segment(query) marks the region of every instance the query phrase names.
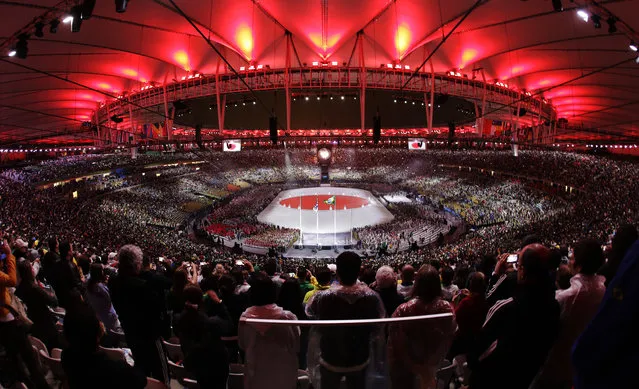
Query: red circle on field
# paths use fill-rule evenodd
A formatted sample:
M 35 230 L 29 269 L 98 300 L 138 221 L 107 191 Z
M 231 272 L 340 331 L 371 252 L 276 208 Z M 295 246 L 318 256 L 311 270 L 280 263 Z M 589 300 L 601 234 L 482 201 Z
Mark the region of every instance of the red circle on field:
M 354 196 L 342 195 L 335 195 L 322 194 L 318 195 L 306 195 L 288 198 L 280 201 L 279 204 L 283 206 L 297 209 L 300 205 L 300 201 L 303 210 L 313 210 L 316 204 L 318 205 L 318 210 L 330 210 L 335 209 L 340 210 L 358 208 L 368 205 L 370 203 L 367 199 Z M 334 196 L 334 202 L 331 200 Z

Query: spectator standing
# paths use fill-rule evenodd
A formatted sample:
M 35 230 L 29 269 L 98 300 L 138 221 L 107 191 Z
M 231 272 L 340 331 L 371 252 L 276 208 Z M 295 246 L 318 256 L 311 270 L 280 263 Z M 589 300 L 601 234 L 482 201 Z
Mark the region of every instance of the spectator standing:
M 227 352 L 221 339 L 222 334 L 228 331 L 232 325 L 226 309 L 219 310 L 222 314 L 218 316 L 208 317 L 203 311 L 203 292 L 197 285 L 188 285 L 184 289 L 185 308 L 175 321 L 175 331 L 180 340 L 180 344 L 185 357 L 184 364 L 186 370 L 192 373 L 202 388 L 225 389 L 229 371 L 229 362 Z M 215 292 L 209 292 L 211 303 L 224 307 Z
M 518 256 L 517 269 L 518 288 L 514 297 L 499 301 L 489 309 L 486 320 L 474 346 L 468 356 L 468 364 L 472 371 L 469 389 L 527 389 L 544 362 L 556 338 L 559 325 L 560 308 L 554 297 L 554 289 L 547 264 L 550 256 L 550 250 L 539 244 L 533 244 L 523 248 Z
M 480 272 L 475 272 L 469 278 L 469 283 L 468 295 L 461 300 L 455 311 L 456 320 L 459 328 L 449 354 L 453 358 L 458 355 L 467 353 L 470 349 L 474 341 L 481 331 L 489 307 L 485 298 L 486 282 L 486 278 L 484 274 Z
M 18 374 L 16 378 L 30 386 L 40 389 L 48 389 L 50 388 L 46 381 L 37 361 L 37 356 L 32 347 L 27 337 L 27 332 L 23 325 L 19 322 L 18 313 L 10 307 L 12 296 L 9 288 L 14 288 L 17 283 L 16 262 L 8 242 L 0 237 L 0 241 L 2 245 L 0 248 L 0 269 L 0 344 L 6 351 L 7 356 L 14 367 L 12 371 Z M 20 361 L 24 363 L 28 370 L 30 376 L 23 376 Z
M 403 296 L 405 300 L 408 300 L 412 294 L 412 290 L 414 281 L 415 271 L 412 265 L 404 265 L 401 270 L 401 283 L 397 287 L 397 291 Z
M 317 285 L 314 285 L 314 289 L 306 293 L 302 303 L 306 305 L 313 296 L 320 291 L 329 289 L 331 285 L 333 273 L 327 268 L 325 267 L 317 271 Z
M 98 263 L 90 265 L 90 277 L 87 283 L 87 301 L 96 313 L 97 317 L 104 324 L 108 338 L 111 331 L 121 331 L 119 320 L 112 303 L 108 288 L 106 285 L 106 276 L 103 265 Z
M 453 283 L 453 279 L 455 275 L 454 270 L 450 266 L 446 266 L 441 270 L 442 293 L 442 297 L 447 301 L 452 302 L 454 297 L 459 290 L 458 286 Z
M 297 385 L 298 354 L 300 343 L 300 331 L 298 326 L 280 326 L 263 323 L 247 323 L 245 319 L 256 319 L 297 320 L 296 316 L 292 313 L 275 304 L 277 292 L 277 286 L 268 275 L 259 275 L 253 276 L 253 283 L 249 293 L 253 306 L 248 308 L 241 316 L 238 331 L 238 340 L 240 348 L 246 352 L 244 388 L 249 389 L 294 389 Z
M 82 276 L 79 269 L 73 260 L 73 246 L 68 242 L 62 242 L 60 245 L 60 260 L 54 266 L 53 280 L 52 284 L 60 305 L 66 309 L 81 299 L 84 289 L 82 282 Z
M 382 266 L 376 271 L 375 287 L 375 291 L 379 294 L 384 306 L 387 317 L 390 317 L 399 305 L 405 301 L 402 295 L 397 292 L 397 277 L 391 266 Z
M 597 241 L 590 239 L 579 241 L 574 249 L 574 253 L 569 263 L 572 270 L 576 274 L 570 281 L 570 285 L 568 289 L 556 292 L 556 298 L 561 308 L 560 329 L 557 339 L 538 377 L 536 387 L 542 389 L 571 389 L 573 382 L 573 372 L 570 360 L 570 353 L 577 338 L 585 329 L 596 313 L 605 293 L 605 277 L 595 274 L 604 262 L 604 256 L 600 245 Z
M 338 387 L 342 377 L 345 377 L 348 387 L 354 389 L 361 389 L 365 387 L 366 375 L 366 369 L 371 362 L 370 345 L 375 335 L 380 336 L 382 331 L 376 331 L 376 326 L 341 326 L 335 327 L 319 328 L 320 344 L 320 372 L 321 388 L 325 389 Z M 306 306 L 306 313 L 311 318 L 323 320 L 375 319 L 385 317 L 385 310 L 379 295 L 362 283 L 358 282 L 357 278 L 361 267 L 361 259 L 356 253 L 347 251 L 340 254 L 336 259 L 339 284 L 333 288 L 316 293 Z
M 138 246 L 132 245 L 125 245 L 118 251 L 119 272 L 109 285 L 113 304 L 119 317 L 122 328 L 125 333 L 126 341 L 133 354 L 136 364 L 146 375 L 157 379 L 169 384 L 168 370 L 166 360 L 161 341 L 161 323 L 163 302 L 162 297 L 157 295 L 151 286 L 144 280 L 139 277 L 143 256 L 142 250 Z
M 620 264 L 615 276 L 610 282 L 598 311 L 583 333 L 579 337 L 572 350 L 572 360 L 575 372 L 574 383 L 575 389 L 591 389 L 627 387 L 636 381 L 636 368 L 639 363 L 639 340 L 636 335 L 639 324 L 639 250 L 639 242 L 635 242 Z
M 59 332 L 56 327 L 57 319 L 50 308 L 57 307 L 57 300 L 54 294 L 46 291 L 36 283 L 35 277 L 33 269 L 28 260 L 24 260 L 16 265 L 20 278 L 20 283 L 16 289 L 15 293 L 23 302 L 27 308 L 27 313 L 29 318 L 33 323 L 31 330 L 32 335 L 43 341 L 49 350 L 56 348 L 62 348 L 62 344 Z
M 436 373 L 453 339 L 456 328 L 452 305 L 442 298 L 442 290 L 439 273 L 435 268 L 429 265 L 424 265 L 418 270 L 411 300 L 399 306 L 392 316 L 394 318 L 450 313 L 450 316 L 420 321 L 390 324 L 388 346 L 390 375 L 393 388 L 414 388 L 418 377 L 421 388 L 433 388 Z

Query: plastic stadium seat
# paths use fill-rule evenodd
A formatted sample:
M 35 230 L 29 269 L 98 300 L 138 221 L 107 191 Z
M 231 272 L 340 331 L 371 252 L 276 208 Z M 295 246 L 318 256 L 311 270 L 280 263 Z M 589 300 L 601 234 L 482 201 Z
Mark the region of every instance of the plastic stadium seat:
M 112 335 L 114 339 L 116 339 L 120 347 L 122 347 L 126 346 L 126 343 L 125 334 L 122 332 L 111 330 L 110 329 L 110 334 Z
M 182 349 L 180 344 L 170 343 L 166 341 L 161 341 L 163 342 L 168 359 L 172 361 L 177 363 L 178 362 L 183 361 L 184 357 Z
M 190 389 L 200 389 L 200 387 L 197 381 L 192 379 L 186 378 L 185 377 L 182 383 L 185 388 Z
M 244 374 L 242 373 L 229 373 L 227 389 L 243 389 L 244 387 Z
M 49 353 L 47 349 L 45 344 L 39 339 L 35 337 L 31 336 L 28 336 L 30 342 L 32 346 L 36 353 L 40 367 L 42 367 L 42 366 L 44 362 L 40 356 L 40 351 L 43 351 L 49 357 Z
M 184 367 L 175 363 L 170 360 L 167 361 L 171 377 L 173 378 L 181 382 L 182 382 L 185 377 L 186 379 L 186 373 Z
M 456 363 L 453 361 L 452 363 L 445 359 L 440 366 L 441 366 L 436 374 L 437 380 L 437 389 L 448 389 L 452 380 L 456 367 Z
M 231 363 L 229 366 L 229 373 L 244 373 L 244 365 L 242 364 Z
M 298 369 L 297 388 L 300 389 L 308 389 L 310 385 L 310 379 L 307 371 L 305 370 Z
M 28 388 L 24 383 L 20 382 L 19 382 L 14 385 L 14 388 L 17 389 L 28 389 Z
M 50 353 L 51 358 L 60 359 L 61 359 L 62 349 L 58 348 L 55 348 L 51 350 L 51 355 Z
M 40 350 L 40 355 L 45 363 L 51 371 L 54 377 L 61 382 L 64 387 L 66 387 L 66 376 L 60 359 L 51 357 L 42 350 Z
M 107 348 L 100 346 L 99 349 L 105 353 L 110 359 L 115 360 L 121 360 L 126 362 L 129 363 L 129 362 L 126 357 L 126 354 L 124 350 L 120 348 Z
M 145 389 L 167 389 L 166 385 L 160 381 L 150 377 L 147 377 L 147 383 L 145 387 Z

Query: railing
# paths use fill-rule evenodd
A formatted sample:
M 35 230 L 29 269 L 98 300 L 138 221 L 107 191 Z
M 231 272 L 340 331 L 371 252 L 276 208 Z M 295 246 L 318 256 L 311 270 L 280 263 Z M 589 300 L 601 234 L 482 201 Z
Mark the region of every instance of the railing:
M 356 90 L 364 85 L 366 89 L 377 89 L 429 93 L 433 79 L 431 73 L 420 73 L 411 79 L 412 71 L 381 68 L 362 68 L 313 67 L 290 69 L 288 76 L 288 87 L 294 90 L 336 89 L 341 91 Z M 477 80 L 443 74 L 434 74 L 434 90 L 436 94 L 445 94 L 462 97 L 477 103 L 481 106 L 485 95 L 487 111 L 505 109 L 510 112 L 514 109 L 516 104 L 521 100 L 521 107 L 542 120 L 553 120 L 554 107 L 539 96 L 534 96 L 522 90 L 515 90 Z M 132 111 L 149 116 L 148 108 L 161 117 L 164 115 L 164 103 L 217 95 L 216 75 L 199 75 L 180 80 L 165 86 L 149 87 L 140 91 L 133 91 L 126 96 L 110 101 L 100 107 L 98 115 L 101 124 L 108 121 L 109 116 L 116 114 L 128 115 L 130 104 Z M 287 88 L 286 69 L 262 69 L 257 71 L 241 72 L 239 77 L 232 74 L 219 75 L 219 94 L 244 93 L 248 92 L 246 85 L 255 91 L 278 90 Z

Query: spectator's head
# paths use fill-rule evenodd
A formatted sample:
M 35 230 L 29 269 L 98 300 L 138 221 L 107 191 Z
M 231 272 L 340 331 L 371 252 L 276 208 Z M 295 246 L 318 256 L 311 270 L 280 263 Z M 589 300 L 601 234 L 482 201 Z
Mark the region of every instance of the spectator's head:
M 97 350 L 100 340 L 104 334 L 104 327 L 98 319 L 95 313 L 90 307 L 85 304 L 78 304 L 72 310 L 67 310 L 64 321 L 63 332 L 68 343 L 70 349 L 79 350 L 87 353 L 91 353 Z
M 56 237 L 52 237 L 48 239 L 48 247 L 50 251 L 54 252 L 58 252 L 59 249 L 58 244 L 58 240 Z
M 277 268 L 277 264 L 275 259 L 271 258 L 264 264 L 263 268 L 264 272 L 271 277 L 272 277 L 276 274 Z
M 296 275 L 298 275 L 297 276 L 301 283 L 302 282 L 306 281 L 308 271 L 306 267 L 300 266 L 302 267 L 298 267 Z
M 522 248 L 531 245 L 536 244 L 540 244 L 542 243 L 541 239 L 538 235 L 534 234 L 530 234 L 530 235 L 525 236 L 522 241 L 521 246 Z
M 253 277 L 251 287 L 249 290 L 250 300 L 253 305 L 258 306 L 262 306 L 276 303 L 277 287 L 273 280 L 268 275 L 262 274 L 258 274 Z
M 376 274 L 375 270 L 369 265 L 364 266 L 360 268 L 359 280 L 364 283 L 368 285 L 370 285 L 375 282 Z
M 197 310 L 202 303 L 203 299 L 203 293 L 199 286 L 194 284 L 190 284 L 185 287 L 183 291 L 183 295 L 185 303 L 185 308 L 190 309 Z
M 20 283 L 31 284 L 35 283 L 35 277 L 31 263 L 27 260 L 23 260 L 18 262 L 16 266 L 17 268 L 18 274 L 20 281 Z
M 98 263 L 93 263 L 95 264 L 91 264 L 89 273 L 90 275 L 90 280 L 92 284 L 95 284 L 106 281 L 106 276 L 105 272 L 104 267 L 102 264 Z
M 573 275 L 568 265 L 560 265 L 557 271 L 556 278 L 556 286 L 558 290 L 564 290 L 570 288 L 570 280 Z
M 579 273 L 587 275 L 593 275 L 600 269 L 604 262 L 604 258 L 603 251 L 600 244 L 595 239 L 585 239 L 578 242 L 575 246 L 573 256 L 570 260 L 573 273 Z
M 441 262 L 439 260 L 435 259 L 434 260 L 430 260 L 428 263 L 438 271 L 441 269 Z
M 467 286 L 470 273 L 470 269 L 467 265 L 463 264 L 459 264 L 456 268 L 455 271 L 455 275 L 452 282 L 460 288 L 466 288 Z
M 395 289 L 397 285 L 397 278 L 395 273 L 393 269 L 389 266 L 382 266 L 377 270 L 376 275 L 375 281 L 378 289 L 382 290 L 383 289 L 387 289 L 391 288 Z
M 549 268 L 551 271 L 557 269 L 560 265 L 561 264 L 562 252 L 560 249 L 554 248 L 550 250 Z
M 224 274 L 220 276 L 219 281 L 219 285 L 220 295 L 224 296 L 228 296 L 233 294 L 237 284 L 232 276 L 227 274 Z
M 201 267 L 200 273 L 203 279 L 210 278 L 213 276 L 213 269 L 211 265 L 210 264 L 206 264 Z
M 441 274 L 441 279 L 442 285 L 446 287 L 451 286 L 454 276 L 454 271 L 450 266 L 446 266 L 442 269 Z
M 244 270 L 238 267 L 234 267 L 231 272 L 231 275 L 237 286 L 238 285 L 243 285 L 245 281 L 246 280 Z
M 294 278 L 289 278 L 283 283 L 278 295 L 277 304 L 281 307 L 292 312 L 296 313 L 301 309 L 302 305 L 302 292 L 299 280 Z
M 550 250 L 541 244 L 535 243 L 523 248 L 519 254 L 518 259 L 518 283 L 524 285 L 541 287 L 548 284 L 550 273 L 548 268 L 548 264 L 550 257 Z
M 16 258 L 26 258 L 26 256 L 28 248 L 28 243 L 22 239 L 18 239 L 14 242 L 15 254 Z
M 639 239 L 637 229 L 634 225 L 621 225 L 617 230 L 612 240 L 611 251 L 612 249 L 612 255 L 619 262 L 622 260 L 628 250 L 637 239 Z
M 401 275 L 402 283 L 405 284 L 413 283 L 415 275 L 415 270 L 413 266 L 409 265 L 406 265 L 402 267 L 401 271 Z
M 183 269 L 179 269 L 174 273 L 173 278 L 173 290 L 179 292 L 183 291 L 189 282 L 188 277 L 188 273 Z
M 60 256 L 62 260 L 71 260 L 71 259 L 73 255 L 72 246 L 69 242 L 65 241 L 64 241 L 59 244 L 59 248 Z
M 126 245 L 121 247 L 117 254 L 118 260 L 118 264 L 119 274 L 125 275 L 129 276 L 138 275 L 141 269 L 143 257 L 143 253 L 139 246 L 133 245 Z
M 330 284 L 332 280 L 332 273 L 328 268 L 324 267 L 323 267 L 316 271 L 318 272 L 317 273 L 316 278 L 319 285 L 324 286 L 330 285 Z
M 221 276 L 226 273 L 224 266 L 220 263 L 219 263 L 215 265 L 215 269 L 214 274 L 218 276 L 218 277 Z
M 440 276 L 437 269 L 430 265 L 423 265 L 417 272 L 413 289 L 412 296 L 418 298 L 427 303 L 442 295 Z
M 474 272 L 469 276 L 468 283 L 468 288 L 471 293 L 483 295 L 486 291 L 486 279 L 485 275 L 481 272 Z
M 359 273 L 362 262 L 360 256 L 353 252 L 349 251 L 345 251 L 339 255 L 336 259 L 337 271 L 337 275 L 339 280 L 342 285 L 347 286 L 352 286 L 357 282 L 357 278 Z

